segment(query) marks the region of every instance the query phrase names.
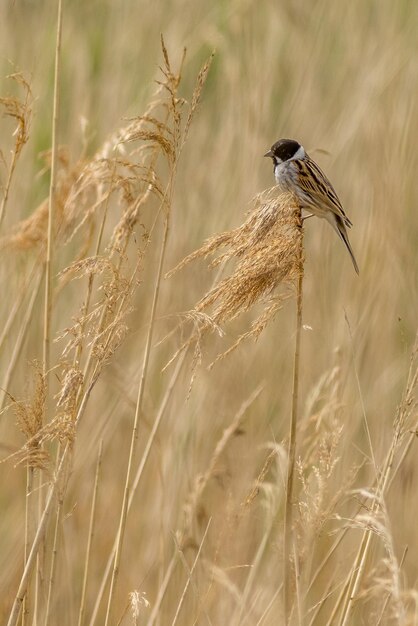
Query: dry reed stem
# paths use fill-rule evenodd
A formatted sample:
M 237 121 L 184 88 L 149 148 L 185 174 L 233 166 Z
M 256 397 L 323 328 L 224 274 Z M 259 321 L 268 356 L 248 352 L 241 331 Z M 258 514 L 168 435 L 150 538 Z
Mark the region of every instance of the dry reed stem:
M 84 620 L 86 595 L 90 561 L 92 543 L 93 539 L 96 514 L 96 509 L 97 497 L 100 473 L 102 459 L 103 443 L 103 439 L 100 440 L 96 469 L 92 500 L 87 544 L 83 579 L 80 605 L 78 622 L 78 626 L 82 626 Z
M 58 0 L 58 12 L 55 57 L 54 94 L 53 107 L 52 136 L 52 151 L 51 162 L 50 183 L 48 207 L 47 252 L 45 267 L 45 298 L 44 321 L 44 348 L 43 353 L 44 373 L 45 377 L 49 373 L 50 361 L 50 336 L 51 314 L 51 300 L 52 264 L 53 236 L 56 189 L 57 168 L 58 162 L 58 136 L 59 102 L 60 72 L 62 21 L 62 0 Z
M 63 504 L 63 498 L 58 494 L 55 519 L 52 550 L 51 553 L 51 559 L 49 579 L 48 584 L 47 599 L 45 613 L 44 626 L 48 626 L 50 620 L 50 616 L 52 593 L 55 580 L 55 576 L 58 550 L 58 535 L 60 527 Z M 57 453 L 57 460 L 60 456 L 60 445 L 59 443 Z
M 57 171 L 59 100 L 60 74 L 61 48 L 62 18 L 62 0 L 58 0 L 58 9 L 55 56 L 54 91 L 52 129 L 52 148 L 51 161 L 50 184 L 48 206 L 47 247 L 45 266 L 45 288 L 43 342 L 43 371 L 46 384 L 50 366 L 50 341 L 52 306 L 51 300 L 52 292 L 52 284 L 53 262 L 52 254 L 53 246 L 53 235 L 55 212 L 56 181 Z M 38 617 L 39 596 L 42 592 L 43 580 L 43 556 L 38 551 L 35 581 L 35 596 L 34 619 L 36 624 Z M 39 520 L 41 520 L 41 513 L 43 506 L 43 496 L 42 475 L 40 471 L 39 479 L 38 500 Z M 43 547 L 42 553 L 45 553 L 44 535 L 41 540 Z
M 290 614 L 292 583 L 293 576 L 292 569 L 291 558 L 293 538 L 292 521 L 293 517 L 292 508 L 293 504 L 292 501 L 294 472 L 296 452 L 296 437 L 298 417 L 299 387 L 300 345 L 302 322 L 303 284 L 304 263 L 303 248 L 303 225 L 301 219 L 301 213 L 299 210 L 298 268 L 296 303 L 296 327 L 294 361 L 293 378 L 292 403 L 292 408 L 289 432 L 287 477 L 286 484 L 285 512 L 284 517 L 284 560 L 283 564 L 284 586 L 284 616 L 285 622 L 287 625 Z
M 33 500 L 32 493 L 34 485 L 34 467 L 27 462 L 26 492 L 25 507 L 25 535 L 24 558 L 24 565 L 26 565 L 30 549 L 31 542 L 34 535 L 35 521 L 35 515 L 33 509 Z M 24 598 L 22 609 L 22 626 L 25 626 L 27 621 L 26 618 L 30 616 L 30 588 Z

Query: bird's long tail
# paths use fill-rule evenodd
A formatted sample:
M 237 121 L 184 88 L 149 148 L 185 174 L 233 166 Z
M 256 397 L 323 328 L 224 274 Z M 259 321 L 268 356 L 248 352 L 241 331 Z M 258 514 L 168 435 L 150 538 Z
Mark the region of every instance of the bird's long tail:
M 352 249 L 348 236 L 346 227 L 342 219 L 338 215 L 334 215 L 335 219 L 332 220 L 332 225 L 341 239 L 344 243 L 349 253 L 355 270 L 358 275 L 359 273 L 359 268 Z

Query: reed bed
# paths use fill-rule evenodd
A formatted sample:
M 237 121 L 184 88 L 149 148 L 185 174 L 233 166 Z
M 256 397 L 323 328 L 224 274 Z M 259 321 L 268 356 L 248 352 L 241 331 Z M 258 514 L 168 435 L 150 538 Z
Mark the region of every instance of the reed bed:
M 418 533 L 415 519 L 417 406 L 416 245 L 418 239 L 415 137 L 418 131 L 415 96 L 418 85 L 417 7 L 408 2 L 352 2 L 348 7 L 322 0 L 307 12 L 303 2 L 287 7 L 245 2 L 141 5 L 130 1 L 119 7 L 103 0 L 86 3 L 13 3 L 0 9 L 1 72 L 0 111 L 0 276 L 4 294 L 0 310 L 0 450 L 1 454 L 0 617 L 7 624 L 269 625 L 417 625 Z M 357 278 L 336 235 L 318 219 L 303 221 L 295 198 L 276 186 L 262 154 L 280 136 L 297 137 L 331 177 L 353 223 L 352 241 L 361 269 Z M 46 34 L 29 45 L 29 30 Z

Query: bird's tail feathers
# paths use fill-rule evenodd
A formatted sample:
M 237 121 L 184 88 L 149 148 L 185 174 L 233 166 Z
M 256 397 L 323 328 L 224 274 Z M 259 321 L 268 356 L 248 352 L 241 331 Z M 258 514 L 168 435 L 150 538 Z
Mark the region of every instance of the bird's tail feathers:
M 350 243 L 344 222 L 339 216 L 335 215 L 335 219 L 331 223 L 337 233 L 344 243 L 350 255 L 355 271 L 359 276 L 359 268 Z

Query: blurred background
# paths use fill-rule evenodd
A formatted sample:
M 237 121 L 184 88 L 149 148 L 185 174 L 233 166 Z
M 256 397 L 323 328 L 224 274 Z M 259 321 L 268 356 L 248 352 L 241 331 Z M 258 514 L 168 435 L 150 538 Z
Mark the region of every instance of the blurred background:
M 279 137 L 296 138 L 329 176 L 353 225 L 349 236 L 361 270 L 358 278 L 342 243 L 326 223 L 312 218 L 305 227 L 304 330 L 302 336 L 300 471 L 297 485 L 300 563 L 305 563 L 309 549 L 304 526 L 311 524 L 317 547 L 310 566 L 313 573 L 331 544 L 337 517 L 352 519 L 357 505 L 354 489 L 368 488 L 384 459 L 393 436 L 393 424 L 406 382 L 417 325 L 418 297 L 417 265 L 418 75 L 418 4 L 409 0 L 297 1 L 292 2 L 129 0 L 63 1 L 62 64 L 59 139 L 72 162 L 93 155 L 126 120 L 142 113 L 153 96 L 162 63 L 161 32 L 175 69 L 187 47 L 179 94 L 190 100 L 198 71 L 213 50 L 215 55 L 177 170 L 165 271 L 169 270 L 210 236 L 240 226 L 255 194 L 273 184 L 272 162 L 262 156 Z M 132 623 L 131 612 L 125 612 L 131 590 L 145 592 L 151 607 L 141 607 L 140 623 L 148 623 L 177 545 L 173 538 L 190 512 L 190 497 L 199 476 L 209 471 L 210 477 L 192 513 L 184 555 L 190 567 L 206 529 L 207 533 L 193 588 L 187 591 L 177 623 L 275 624 L 281 613 L 281 527 L 283 515 L 283 447 L 287 436 L 291 397 L 295 304 L 290 300 L 256 342 L 248 341 L 210 371 L 206 366 L 250 325 L 257 312 L 250 312 L 224 328 L 226 336 L 205 339 L 203 360 L 189 395 L 192 357 L 187 357 L 159 428 L 128 521 L 112 623 Z M 128 323 L 127 337 L 102 374 L 76 438 L 72 469 L 60 524 L 59 551 L 51 623 L 76 624 L 99 440 L 103 439 L 102 472 L 98 490 L 96 531 L 93 542 L 85 624 L 91 615 L 118 524 L 138 387 L 162 231 L 154 227 Z M 52 114 L 57 6 L 53 1 L 16 0 L 0 4 L 0 76 L 2 97 L 16 89 L 5 76 L 21 70 L 32 86 L 33 100 L 29 139 L 17 164 L 1 234 L 4 238 L 20 220 L 27 219 L 48 195 L 49 176 L 39 155 L 51 147 Z M 210 286 L 216 273 L 200 260 L 162 283 L 139 433 L 137 463 L 141 458 L 175 366 L 161 370 L 183 339 L 178 333 L 159 343 L 177 323 L 179 314 L 192 308 Z M 7 617 L 22 572 L 26 469 L 11 462 L 1 465 L 0 576 L 0 615 Z M 387 496 L 387 521 L 398 563 L 408 547 L 400 575 L 405 592 L 415 587 L 418 576 L 418 534 L 415 515 L 418 464 L 413 443 Z M 16 398 L 26 399 L 31 390 L 31 361 L 42 358 L 43 290 L 39 290 L 12 374 L 6 378 L 28 305 L 26 301 L 17 311 L 1 350 L 1 385 Z M 23 289 L 30 291 L 30 273 L 38 251 L 2 246 L 0 319 L 3 326 Z M 358 547 L 360 530 L 350 529 L 335 564 L 309 590 L 301 623 L 312 624 L 312 608 L 327 592 L 331 571 L 343 580 Z M 373 623 L 388 590 L 372 593 L 386 553 L 378 541 L 374 549 L 355 623 Z M 52 338 L 70 325 L 85 296 L 80 281 L 54 292 Z M 156 618 L 158 624 L 172 624 L 188 574 L 180 558 L 173 569 Z M 10 407 L 0 415 L 0 441 L 3 459 L 25 442 Z M 0 119 L 1 181 L 4 186 L 15 124 L 6 117 Z M 223 433 L 259 386 L 263 386 L 219 457 L 213 454 Z M 242 507 L 273 445 L 280 450 L 251 506 Z M 54 250 L 54 276 L 79 255 L 78 239 Z M 324 449 L 333 450 L 332 469 L 319 487 L 316 472 Z M 338 592 L 325 605 L 315 624 L 326 624 Z M 121 215 L 112 207 L 104 234 L 107 238 Z M 53 362 L 58 364 L 63 347 L 58 341 L 52 346 Z M 399 623 L 389 609 L 381 624 Z M 103 623 L 104 599 L 96 623 Z

